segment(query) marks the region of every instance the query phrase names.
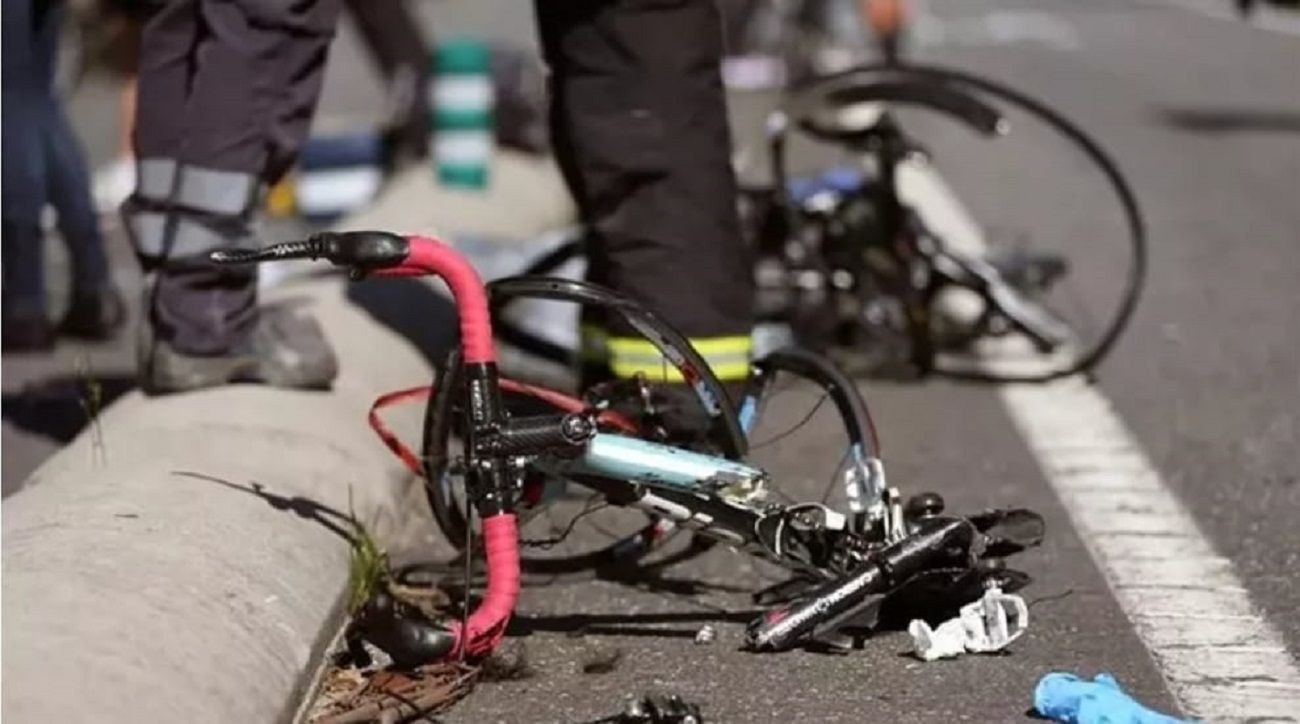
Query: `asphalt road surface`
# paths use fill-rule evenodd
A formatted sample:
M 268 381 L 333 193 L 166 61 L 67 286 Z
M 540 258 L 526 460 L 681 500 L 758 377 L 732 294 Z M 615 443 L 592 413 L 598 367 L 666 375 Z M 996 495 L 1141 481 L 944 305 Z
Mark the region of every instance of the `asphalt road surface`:
M 1008 654 L 925 664 L 909 657 L 905 634 L 883 634 L 852 654 L 753 655 L 739 650 L 751 590 L 775 579 L 773 570 L 723 549 L 666 571 L 663 580 L 646 583 L 580 580 L 527 580 L 511 645 L 524 647 L 532 676 L 482 686 L 447 717 L 450 721 L 577 722 L 614 714 L 633 694 L 669 690 L 701 704 L 709 721 L 1006 722 L 1025 720 L 1036 680 L 1048 671 L 1111 672 L 1147 705 L 1174 711 L 1208 691 L 1219 699 L 1213 720 L 1252 715 L 1251 694 L 1300 702 L 1294 662 L 1300 650 L 1300 541 L 1293 524 L 1300 507 L 1300 325 L 1300 37 L 1283 14 L 1252 26 L 1200 2 L 931 0 L 921 6 L 910 51 L 915 60 L 962 68 L 1003 82 L 1054 105 L 1103 142 L 1129 176 L 1146 213 L 1151 243 L 1150 279 L 1133 325 L 1085 398 L 1049 393 L 1036 401 L 992 386 L 935 381 L 916 384 L 869 382 L 863 386 L 881 431 L 890 481 L 907 492 L 939 490 L 954 511 L 1015 504 L 1039 509 L 1048 519 L 1048 542 L 1013 562 L 1033 576 L 1030 632 Z M 1111 244 L 1118 226 L 1095 179 L 1046 135 L 1017 127 L 992 150 L 935 126 L 931 140 L 936 164 L 990 236 L 1028 234 L 1065 248 Z M 1123 439 L 1124 451 L 1102 445 L 1088 464 L 1102 471 L 1139 470 L 1152 503 L 1133 520 L 1171 525 L 1187 560 L 1165 566 L 1178 575 L 1168 607 L 1179 610 L 1186 641 L 1206 639 L 1228 619 L 1264 632 L 1248 641 L 1222 640 L 1186 661 L 1168 631 L 1136 611 L 1154 600 L 1127 564 L 1143 558 L 1141 536 L 1129 558 L 1117 558 L 1094 537 L 1100 508 L 1063 491 L 1069 480 L 1031 430 L 1054 402 L 1079 406 L 1079 429 L 1098 430 L 1093 402 L 1114 409 L 1106 434 Z M 50 362 L 5 358 L 4 490 L 58 445 L 57 438 L 33 429 L 30 400 L 16 391 L 23 384 L 71 374 L 87 355 L 71 349 Z M 823 410 L 793 435 L 758 452 L 787 495 L 817 499 L 843 451 L 843 439 Z M 336 122 L 373 119 L 380 100 L 347 32 L 337 46 L 321 115 Z M 421 8 L 439 27 L 532 42 L 528 9 L 507 3 L 445 3 Z M 112 154 L 111 93 L 92 87 L 77 97 L 78 121 L 99 164 Z M 753 139 L 765 100 L 744 96 L 734 104 L 738 139 Z M 798 420 L 816 399 L 794 390 L 768 423 L 775 432 Z M 1104 297 L 1116 284 L 1102 262 L 1071 280 L 1081 293 Z M 126 346 L 88 357 L 113 375 L 130 372 Z M 601 541 L 612 520 L 579 525 L 567 546 Z M 716 643 L 697 646 L 694 633 L 707 622 L 717 627 Z M 1252 721 L 1297 721 L 1300 714 L 1276 708 Z M 608 673 L 583 673 L 584 664 L 619 657 Z M 1244 610 L 1206 610 L 1217 602 L 1246 605 Z M 1152 554 L 1170 549 L 1168 537 L 1149 544 Z M 1185 584 L 1202 571 L 1206 590 Z M 121 254 L 123 279 L 130 279 L 129 256 Z

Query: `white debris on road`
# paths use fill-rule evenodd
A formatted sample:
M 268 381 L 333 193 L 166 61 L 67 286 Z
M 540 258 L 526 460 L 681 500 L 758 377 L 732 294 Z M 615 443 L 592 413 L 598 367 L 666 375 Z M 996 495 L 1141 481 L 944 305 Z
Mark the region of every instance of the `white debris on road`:
M 908 631 L 913 639 L 915 655 L 926 661 L 958 656 L 965 652 L 988 653 L 1000 651 L 1022 635 L 1028 627 L 1028 606 L 1020 596 L 1004 593 L 994 586 L 979 600 L 961 607 L 958 617 L 949 620 L 932 629 L 925 621 L 917 619 L 909 624 Z

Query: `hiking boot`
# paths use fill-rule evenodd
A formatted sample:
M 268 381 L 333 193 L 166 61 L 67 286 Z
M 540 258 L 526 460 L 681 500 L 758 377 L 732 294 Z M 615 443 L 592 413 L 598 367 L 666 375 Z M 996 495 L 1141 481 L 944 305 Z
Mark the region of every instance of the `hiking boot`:
M 70 337 L 101 341 L 113 338 L 125 324 L 127 315 L 124 302 L 116 290 L 111 288 L 99 292 L 74 294 L 71 304 L 58 328 L 59 333 Z
M 319 325 L 307 314 L 285 307 L 270 306 L 261 309 L 257 320 L 248 336 L 228 352 L 214 355 L 193 355 L 180 352 L 165 340 L 155 338 L 151 324 L 142 324 L 139 353 L 141 387 L 149 394 L 162 394 L 194 390 L 239 382 L 254 382 L 290 389 L 328 389 L 337 374 L 339 364 Z

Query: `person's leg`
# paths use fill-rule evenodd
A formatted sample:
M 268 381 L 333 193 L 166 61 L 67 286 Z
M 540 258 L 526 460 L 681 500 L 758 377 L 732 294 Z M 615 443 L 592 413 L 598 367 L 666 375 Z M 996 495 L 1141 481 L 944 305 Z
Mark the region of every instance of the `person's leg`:
M 119 130 L 119 149 L 114 159 L 98 170 L 94 177 L 93 197 L 98 208 L 104 213 L 116 208 L 134 191 L 136 167 L 133 148 L 134 125 L 136 101 L 136 75 L 133 69 L 124 79 L 118 104 Z
M 154 277 L 147 303 L 145 325 L 164 344 L 175 344 L 185 353 L 211 352 L 203 343 L 228 346 L 230 340 L 220 334 L 229 315 L 226 308 L 249 308 L 251 299 L 231 302 L 221 292 L 221 284 L 191 283 L 194 273 L 222 279 L 220 271 L 191 270 L 185 263 L 172 264 L 167 251 L 176 245 L 176 236 L 187 233 L 191 238 L 201 231 L 177 213 L 171 198 L 177 193 L 177 162 L 187 145 L 188 132 L 186 104 L 197 74 L 196 50 L 202 33 L 201 0 L 174 0 L 159 7 L 145 22 L 141 37 L 134 139 L 137 168 L 135 193 L 123 204 L 123 219 L 137 253 L 145 267 Z M 183 248 L 180 257 L 203 251 Z M 188 308 L 194 321 L 186 325 Z
M 2 36 L 3 114 L 0 118 L 0 153 L 3 157 L 1 188 L 3 225 L 0 249 L 3 253 L 3 346 L 6 351 L 47 348 L 53 344 L 53 331 L 46 316 L 42 233 L 39 216 L 45 202 L 44 163 L 41 139 L 41 114 L 43 94 L 37 49 L 35 4 L 30 0 L 6 3 L 0 30 Z
M 654 311 L 685 334 L 724 381 L 741 383 L 747 376 L 751 342 L 753 283 L 749 254 L 743 242 L 736 211 L 736 184 L 730 161 L 731 141 L 719 68 L 722 52 L 722 30 L 718 12 L 711 0 L 538 0 L 537 9 L 546 59 L 552 72 L 556 152 L 591 236 L 592 280 L 614 288 Z M 604 345 L 612 372 L 621 378 L 643 373 L 653 381 L 663 373 L 662 359 L 619 320 L 604 320 L 607 336 Z M 586 335 L 598 346 L 599 335 Z
M 40 157 L 40 122 L 33 106 L 36 102 L 30 96 L 6 91 L 3 95 L 3 174 L 3 222 L 0 231 L 0 266 L 3 270 L 3 348 L 5 352 L 48 349 L 54 344 L 54 331 L 47 315 L 44 276 L 44 237 L 38 213 L 42 205 L 43 161 Z M 3 42 L 8 46 L 9 40 L 7 32 Z M 13 21 L 6 19 L 3 25 L 7 26 Z
M 135 94 L 135 117 L 132 126 L 132 141 L 138 164 L 146 160 L 161 161 L 172 158 L 182 146 L 184 127 L 182 113 L 191 77 L 194 48 L 200 33 L 199 0 L 172 0 L 161 4 L 142 20 L 142 25 Z
M 395 99 L 403 101 L 399 110 L 405 117 L 388 119 L 396 124 L 391 130 L 395 146 L 415 157 L 427 156 L 429 139 L 428 100 L 427 91 L 430 74 L 430 57 L 429 48 L 405 0 L 347 0 L 347 8 L 369 51 Z
M 52 98 L 45 116 L 44 137 L 47 162 L 47 186 L 50 202 L 57 212 L 59 227 L 70 255 L 73 276 L 71 302 L 60 324 L 60 331 L 73 336 L 95 339 L 106 339 L 116 333 L 125 321 L 125 307 L 112 280 L 98 216 L 90 191 L 90 182 L 79 142 L 70 126 L 58 101 Z
M 319 92 L 326 51 L 337 17 L 339 0 L 222 2 L 194 0 L 169 5 L 145 25 L 135 141 L 141 168 L 136 192 L 123 209 L 137 252 L 147 267 L 157 271 L 151 303 L 145 381 L 155 391 L 179 390 L 250 378 L 285 386 L 314 387 L 328 385 L 336 373 L 336 362 L 321 334 L 309 320 L 288 320 L 282 310 L 258 311 L 255 270 L 210 265 L 205 258 L 211 250 L 256 244 L 252 226 L 255 206 L 267 185 L 277 179 L 292 161 L 304 137 Z
M 103 339 L 117 330 L 124 318 L 123 306 L 112 286 L 98 218 L 90 193 L 90 181 L 79 141 L 64 114 L 60 100 L 51 87 L 44 96 L 41 105 L 41 146 L 44 154 L 46 195 L 57 214 L 59 227 L 69 251 L 73 273 L 71 305 L 61 327 L 70 334 Z M 52 77 L 57 54 L 63 11 L 62 4 L 57 2 L 50 5 L 37 29 L 37 54 L 41 66 L 50 69 Z
M 93 179 L 92 195 L 101 214 L 116 210 L 134 189 L 136 168 L 132 142 L 136 100 L 135 96 L 140 50 L 140 35 L 144 22 L 151 14 L 152 6 L 156 0 L 100 0 L 92 16 L 98 27 L 95 32 L 104 34 L 96 43 L 99 47 L 93 61 L 107 72 L 107 77 L 121 83 L 117 105 L 117 151 L 112 159 L 96 169 Z
M 586 259 L 586 280 L 608 287 L 608 263 L 605 259 L 605 246 L 595 239 L 591 222 L 582 202 L 587 196 L 583 173 L 579 167 L 577 142 L 572 135 L 572 125 L 566 122 L 568 104 L 564 98 L 568 86 L 555 78 L 556 68 L 563 60 L 560 36 L 565 25 L 560 18 L 549 15 L 548 0 L 535 0 L 544 57 L 551 70 L 549 89 L 548 127 L 555 160 L 568 192 L 578 205 L 581 221 L 584 227 L 583 252 Z M 592 307 L 582 307 L 579 319 L 579 386 L 583 389 L 613 378 L 607 347 L 606 314 Z
M 262 166 L 262 180 L 268 184 L 274 184 L 285 174 L 296 159 L 310 129 L 310 124 L 320 96 L 328 54 L 341 6 L 340 0 L 315 0 L 314 14 L 302 20 L 309 23 L 310 32 L 280 33 L 274 47 L 265 58 L 267 66 L 263 72 L 271 75 L 277 95 L 271 100 L 267 159 Z

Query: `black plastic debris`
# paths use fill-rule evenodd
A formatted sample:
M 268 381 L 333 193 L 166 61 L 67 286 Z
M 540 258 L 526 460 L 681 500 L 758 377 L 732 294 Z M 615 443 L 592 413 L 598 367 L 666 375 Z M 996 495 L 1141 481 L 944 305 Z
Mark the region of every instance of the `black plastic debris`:
M 989 510 L 965 518 L 943 515 L 943 498 L 930 492 L 915 496 L 905 505 L 908 535 L 872 553 L 865 564 L 846 576 L 825 582 L 797 578 L 759 593 L 755 598 L 762 604 L 775 606 L 748 626 L 746 641 L 751 650 L 777 651 L 804 646 L 851 647 L 855 634 L 881 629 L 903 629 L 916 618 L 934 626 L 957 616 L 962 606 L 978 600 L 993 586 L 1009 594 L 1021 589 L 1031 581 L 1027 574 L 1007 567 L 1003 557 L 1041 544 L 1046 529 L 1041 515 L 1025 509 Z
M 704 720 L 699 705 L 686 701 L 677 695 L 649 695 L 631 702 L 624 711 L 616 715 L 596 720 L 588 724 L 703 724 Z
M 978 534 L 973 525 L 965 519 L 933 517 L 920 522 L 911 534 L 871 556 L 867 563 L 846 577 L 826 582 L 791 604 L 772 609 L 747 628 L 747 645 L 758 651 L 778 651 L 813 642 L 834 635 L 865 611 L 874 602 L 873 595 L 887 593 L 915 574 L 934 568 L 968 565 L 972 558 L 972 547 Z

